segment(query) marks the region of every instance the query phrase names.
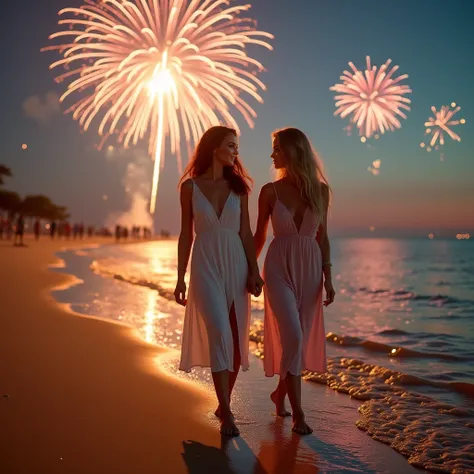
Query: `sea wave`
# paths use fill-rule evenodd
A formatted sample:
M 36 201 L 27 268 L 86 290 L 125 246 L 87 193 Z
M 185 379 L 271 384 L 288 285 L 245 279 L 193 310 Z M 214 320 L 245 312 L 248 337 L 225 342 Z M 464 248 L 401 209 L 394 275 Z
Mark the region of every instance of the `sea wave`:
M 472 359 L 447 353 L 435 352 L 426 352 L 410 349 L 399 345 L 387 344 L 352 336 L 339 335 L 332 332 L 329 332 L 326 336 L 327 341 L 341 346 L 356 347 L 354 346 L 362 347 L 367 351 L 382 353 L 394 358 L 406 358 L 410 357 L 423 358 L 433 358 L 454 361 L 463 361 L 468 362 Z M 436 344 L 439 348 L 439 343 Z
M 91 268 L 96 273 L 132 284 L 147 287 L 156 290 L 165 298 L 173 299 L 171 288 L 167 288 L 162 282 L 164 277 L 168 277 L 167 282 L 170 286 L 170 279 L 174 285 L 175 275 L 175 267 L 170 267 L 167 274 L 165 269 L 160 269 L 160 273 L 150 274 L 150 267 L 148 262 L 127 262 L 121 259 L 104 258 L 92 261 Z M 421 294 L 405 289 L 399 289 L 395 290 L 386 288 L 352 287 L 348 286 L 342 291 L 349 296 L 369 298 L 374 301 L 381 300 L 396 302 L 415 302 L 422 305 L 441 307 L 446 307 L 447 309 L 462 308 L 468 309 L 474 307 L 474 300 L 459 298 L 442 294 Z M 252 310 L 263 310 L 263 301 L 252 299 Z M 452 319 L 465 317 L 462 315 L 451 315 Z
M 455 381 L 456 380 L 446 381 L 435 381 L 393 370 L 382 366 L 364 363 L 367 368 L 370 368 L 369 372 L 373 370 L 380 372 L 379 377 L 383 378 L 383 383 L 394 384 L 402 386 L 411 386 L 415 385 L 422 386 L 439 388 L 460 393 L 474 398 L 474 384 Z M 259 357 L 263 358 L 264 351 L 263 336 L 263 323 L 260 319 L 252 324 L 250 334 L 250 341 L 256 343 L 257 347 L 254 352 Z M 326 334 L 326 341 L 333 342 L 336 336 L 339 340 L 353 340 L 358 338 L 343 336 L 337 336 L 330 332 Z M 421 353 L 417 351 L 409 351 L 400 347 L 401 350 L 397 353 L 404 354 L 411 352 L 416 352 L 426 357 L 435 355 L 431 354 Z M 350 394 L 353 396 L 362 400 L 367 398 Z M 369 345 L 369 347 L 377 347 L 375 342 L 371 341 L 373 345 Z M 394 346 L 388 346 L 381 344 L 379 345 L 390 349 Z M 435 354 L 437 358 L 446 354 Z M 355 360 L 357 359 L 344 358 L 344 360 Z M 363 342 L 370 342 L 361 340 L 359 340 Z M 392 353 L 386 354 L 392 356 Z
M 305 380 L 326 385 L 334 390 L 348 395 L 363 402 L 359 408 L 360 418 L 357 423 L 358 428 L 365 431 L 375 439 L 389 445 L 408 458 L 409 462 L 416 467 L 441 472 L 474 472 L 474 466 L 474 430 L 474 410 L 440 402 L 430 397 L 413 392 L 407 389 L 426 386 L 448 389 L 474 397 L 474 385 L 469 383 L 453 382 L 435 382 L 356 359 L 342 357 L 328 359 L 328 371 L 324 373 L 315 373 L 307 372 L 303 375 Z M 255 355 L 264 358 L 263 331 L 263 323 L 260 321 L 252 326 L 250 338 L 256 344 Z
M 434 305 L 440 307 L 457 305 L 455 306 L 461 306 L 472 307 L 474 304 L 474 300 L 449 296 L 438 293 L 436 294 L 419 294 L 413 291 L 402 289 L 397 290 L 382 288 L 376 288 L 360 287 L 358 288 L 347 288 L 346 293 L 354 295 L 363 295 L 374 298 L 387 299 L 390 301 L 415 301 L 421 303 L 425 302 L 430 305 Z
M 157 275 L 155 280 L 149 276 L 145 277 L 140 268 L 133 271 L 129 266 L 125 269 L 121 269 L 119 264 L 114 265 L 110 259 L 106 260 L 95 260 L 91 263 L 90 267 L 92 271 L 97 274 L 134 285 L 146 287 L 157 291 L 161 297 L 163 297 L 169 300 L 174 300 L 173 290 L 158 283 L 159 276 Z
M 148 288 L 157 291 L 160 296 L 170 301 L 175 301 L 174 293 L 175 275 L 174 270 L 167 274 L 163 272 L 155 274 L 150 273 L 148 264 L 141 264 L 136 262 L 126 264 L 122 261 L 109 258 L 96 260 L 91 263 L 90 267 L 93 272 L 102 276 L 135 285 Z M 251 297 L 251 309 L 255 312 L 263 311 L 264 306 L 263 301 Z

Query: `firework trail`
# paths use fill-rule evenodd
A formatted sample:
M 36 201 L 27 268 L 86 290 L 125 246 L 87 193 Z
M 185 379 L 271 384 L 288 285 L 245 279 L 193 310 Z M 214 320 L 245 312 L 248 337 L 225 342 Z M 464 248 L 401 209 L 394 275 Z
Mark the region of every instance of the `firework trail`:
M 246 95 L 258 102 L 264 102 L 258 92 L 266 87 L 256 76 L 265 68 L 258 61 L 246 54 L 246 47 L 252 43 L 272 50 L 268 40 L 274 38 L 271 34 L 255 29 L 255 21 L 241 16 L 251 5 L 230 5 L 230 0 L 87 0 L 81 8 L 65 8 L 59 12 L 61 30 L 51 35 L 50 39 L 60 43 L 42 49 L 59 51 L 64 57 L 50 65 L 51 69 L 63 67 L 65 71 L 56 78 L 57 82 L 69 81 L 67 89 L 61 97 L 61 102 L 74 95 L 76 101 L 67 109 L 86 131 L 95 120 L 99 135 L 103 136 L 100 147 L 110 135 L 117 134 L 117 140 L 126 147 L 146 138 L 149 152 L 155 159 L 149 212 L 154 213 L 160 171 L 167 136 L 172 154 L 176 154 L 181 170 L 180 145 L 184 139 L 189 150 L 207 128 L 222 122 L 239 129 L 228 107 L 235 108 L 252 128 L 256 113 L 242 96 Z

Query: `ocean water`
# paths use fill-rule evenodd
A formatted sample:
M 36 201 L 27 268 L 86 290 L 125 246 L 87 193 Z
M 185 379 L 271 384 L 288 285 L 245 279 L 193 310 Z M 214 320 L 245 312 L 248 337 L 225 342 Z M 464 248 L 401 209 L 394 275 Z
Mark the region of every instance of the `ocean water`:
M 462 473 L 474 468 L 474 301 L 474 241 L 411 239 L 334 239 L 332 243 L 333 277 L 337 293 L 335 303 L 325 310 L 329 370 L 327 374 L 306 374 L 306 380 L 324 384 L 365 402 L 360 409 L 359 428 L 366 431 L 373 437 L 392 446 L 410 459 L 415 466 L 452 470 L 455 465 Z M 177 242 L 172 239 L 135 245 L 109 246 L 59 254 L 68 269 L 72 269 L 84 284 L 53 295 L 61 302 L 69 303 L 75 311 L 118 320 L 136 327 L 147 341 L 179 350 L 184 310 L 175 303 L 172 293 L 176 282 Z M 252 352 L 257 356 L 264 356 L 263 331 L 263 297 L 252 299 Z

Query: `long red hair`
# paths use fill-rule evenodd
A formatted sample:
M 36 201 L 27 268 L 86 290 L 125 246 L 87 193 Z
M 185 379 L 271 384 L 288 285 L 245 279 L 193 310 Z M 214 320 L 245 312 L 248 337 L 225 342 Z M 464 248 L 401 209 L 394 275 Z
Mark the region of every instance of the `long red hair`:
M 192 158 L 188 164 L 179 182 L 179 186 L 187 177 L 193 178 L 201 176 L 212 166 L 214 150 L 222 144 L 227 135 L 232 134 L 237 135 L 236 130 L 223 126 L 215 126 L 208 129 L 201 138 L 197 146 Z M 237 195 L 244 195 L 250 192 L 253 181 L 238 158 L 235 159 L 233 166 L 224 166 L 224 178 L 228 181 L 230 189 Z

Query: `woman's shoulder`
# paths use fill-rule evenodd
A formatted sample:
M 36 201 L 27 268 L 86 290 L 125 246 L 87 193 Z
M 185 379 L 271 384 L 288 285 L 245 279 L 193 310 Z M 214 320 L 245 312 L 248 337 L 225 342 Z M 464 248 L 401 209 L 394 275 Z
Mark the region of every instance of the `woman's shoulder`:
M 279 183 L 280 180 L 274 182 L 272 182 L 274 181 L 268 182 L 262 186 L 261 191 L 263 193 L 274 193 L 275 187 L 275 185 Z
M 329 197 L 330 191 L 329 185 L 325 182 L 324 181 L 320 181 L 321 191 L 322 195 L 324 198 L 328 198 Z
M 180 188 L 181 195 L 184 197 L 187 196 L 191 196 L 193 192 L 193 178 L 189 178 L 187 179 L 181 183 Z
M 189 178 L 187 179 L 181 183 L 181 189 L 189 190 L 192 189 L 194 180 L 191 178 Z
M 320 181 L 321 192 L 321 196 L 324 204 L 326 206 L 328 206 L 330 201 L 330 190 L 329 186 L 326 182 Z

